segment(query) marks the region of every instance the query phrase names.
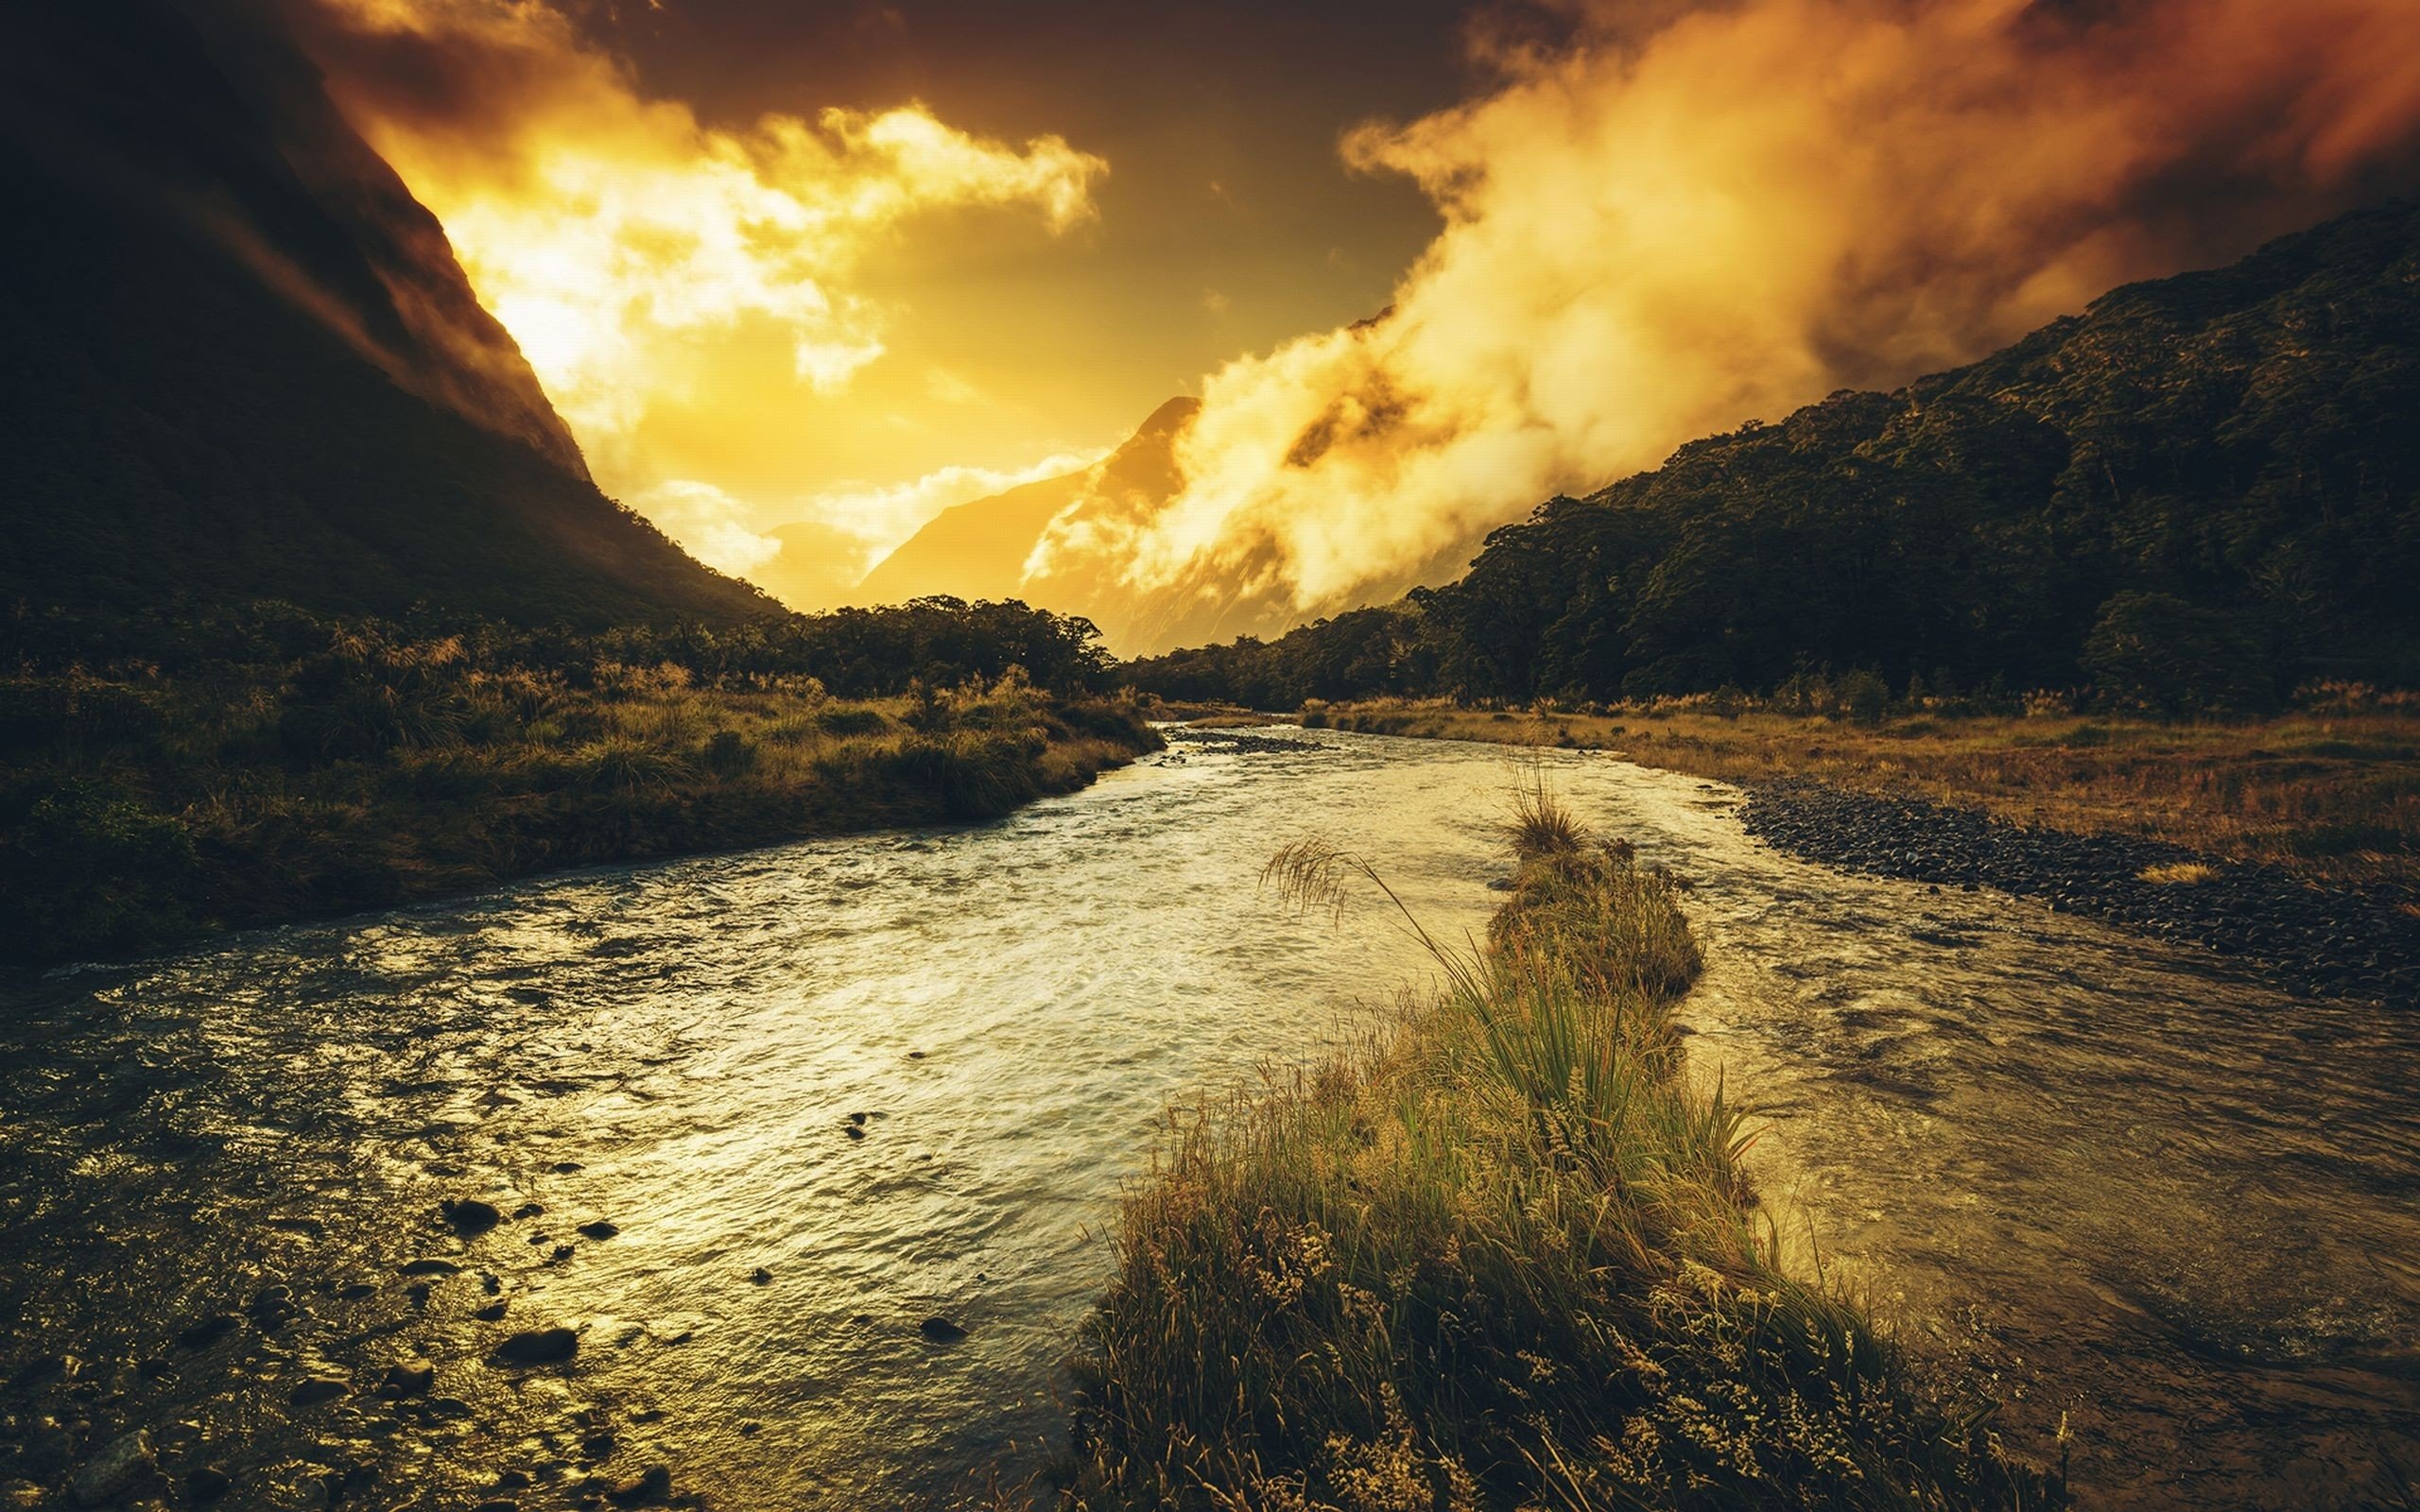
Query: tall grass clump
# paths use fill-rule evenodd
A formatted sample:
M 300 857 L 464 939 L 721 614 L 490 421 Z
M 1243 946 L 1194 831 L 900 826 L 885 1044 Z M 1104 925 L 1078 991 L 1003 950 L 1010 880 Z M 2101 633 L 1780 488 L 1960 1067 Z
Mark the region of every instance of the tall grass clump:
M 1088 1327 L 1077 1374 L 1082 1397 L 1063 1495 L 1070 1507 L 1373 1512 L 1682 1507 L 2014 1507 L 2057 1503 L 2055 1488 L 1997 1454 L 1979 1412 L 1951 1413 L 1921 1397 L 1897 1351 L 1852 1304 L 1822 1284 L 1787 1273 L 1738 1163 L 1749 1136 L 1735 1101 L 1688 1078 L 1668 1012 L 1701 966 L 1670 879 L 1584 835 L 1540 783 L 1518 833 L 1537 837 L 1484 947 L 1454 952 L 1428 942 L 1445 986 L 1378 1040 L 1252 1096 L 1177 1117 L 1154 1178 L 1129 1195 L 1117 1237 L 1120 1273 Z M 1273 868 L 1297 897 L 1323 898 L 1367 866 L 1313 844 L 1285 852 Z
M 1511 819 L 1507 827 L 1511 843 L 1516 858 L 1524 863 L 1578 850 L 1586 838 L 1583 829 L 1553 791 L 1544 763 L 1533 759 L 1517 765 L 1511 789 Z

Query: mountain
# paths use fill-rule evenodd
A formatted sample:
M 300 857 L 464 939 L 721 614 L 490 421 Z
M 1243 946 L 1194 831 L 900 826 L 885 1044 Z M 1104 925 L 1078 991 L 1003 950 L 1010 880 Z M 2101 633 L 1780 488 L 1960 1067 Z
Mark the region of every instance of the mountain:
M 1108 632 L 1124 619 L 1123 593 L 1113 577 L 1096 568 L 1078 566 L 1028 574 L 1028 563 L 1054 521 L 1064 529 L 1098 530 L 1121 519 L 1147 517 L 1183 486 L 1174 449 L 1200 408 L 1199 400 L 1177 397 L 1157 407 L 1124 444 L 1092 467 L 945 509 L 877 564 L 852 595 L 861 602 L 895 602 L 936 593 L 973 599 L 1022 598 L 1037 607 L 1091 617 Z
M 846 596 L 856 602 L 881 603 L 942 593 L 971 599 L 1011 598 L 1093 620 L 1113 650 L 1128 655 L 1225 634 L 1281 629 L 1300 613 L 1290 597 L 1274 592 L 1242 593 L 1229 577 L 1201 575 L 1151 588 L 1136 587 L 1121 575 L 1128 542 L 1182 492 L 1184 480 L 1176 451 L 1201 406 L 1199 400 L 1178 397 L 1158 407 L 1119 449 L 1090 469 L 1033 483 L 943 511 L 884 559 Z M 1390 594 L 1450 577 L 1466 566 L 1480 542 L 1474 537 L 1365 592 Z
M 12 5 L 0 22 L 0 195 L 13 228 L 0 248 L 0 333 L 10 353 L 0 387 L 0 597 L 28 605 L 80 608 L 281 598 L 334 612 L 396 612 L 418 603 L 532 622 L 732 621 L 774 610 L 752 587 L 706 570 L 592 485 L 574 441 L 508 334 L 480 306 L 436 220 L 334 110 L 316 74 L 263 11 L 232 0 L 79 0 L 78 5 Z
M 2114 699 L 2180 708 L 2253 708 L 2312 678 L 2418 682 L 2420 679 L 2420 206 L 2395 202 L 2273 243 L 2236 266 L 2126 286 L 1979 362 L 1884 393 L 1841 391 L 1786 419 L 1686 445 L 1663 466 L 1581 499 L 1558 498 L 1493 535 L 1461 581 L 1260 643 L 1179 653 L 1132 669 L 1141 686 L 1275 703 L 1392 693 L 1456 692 L 1483 698 L 1611 698 L 1781 685 L 1805 669 L 1870 670 L 1892 681 L 2065 687 L 2090 683 Z

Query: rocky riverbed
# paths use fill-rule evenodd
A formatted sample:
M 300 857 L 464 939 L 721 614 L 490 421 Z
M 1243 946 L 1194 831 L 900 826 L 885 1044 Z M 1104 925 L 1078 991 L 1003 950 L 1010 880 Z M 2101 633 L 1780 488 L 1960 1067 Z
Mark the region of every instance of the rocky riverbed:
M 477 1512 L 518 1512 L 523 1506 L 699 1506 L 652 1441 L 665 1411 L 586 1381 L 583 1356 L 630 1348 L 641 1326 L 572 1326 L 550 1317 L 530 1280 L 578 1263 L 581 1247 L 618 1231 L 605 1219 L 566 1227 L 533 1201 L 510 1210 L 469 1196 L 346 1244 L 315 1219 L 275 1220 L 251 1257 L 193 1287 L 191 1299 L 158 1309 L 124 1308 L 124 1326 L 106 1336 L 86 1331 L 70 1349 L 22 1358 L 0 1389 L 0 1507 L 147 1509 L 216 1505 L 250 1508 L 421 1507 L 432 1492 Z M 344 1257 L 334 1268 L 312 1263 L 333 1250 Z
M 2420 1001 L 2420 920 L 2383 896 L 2312 886 L 2271 867 L 2234 864 L 2153 839 L 2121 835 L 2089 835 L 2000 822 L 1977 810 L 1849 792 L 1809 780 L 1785 780 L 1752 786 L 1742 817 L 1752 834 L 1779 850 L 1850 871 L 1967 888 L 1991 888 L 2167 939 L 2187 941 L 2256 963 L 2278 985 L 2298 995 L 2379 1001 L 2404 1006 Z

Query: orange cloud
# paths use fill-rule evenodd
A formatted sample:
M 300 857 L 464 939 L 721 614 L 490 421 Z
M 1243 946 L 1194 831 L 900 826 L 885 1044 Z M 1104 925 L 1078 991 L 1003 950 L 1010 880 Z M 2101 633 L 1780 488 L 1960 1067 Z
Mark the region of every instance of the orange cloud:
M 1412 179 L 1446 222 L 1378 319 L 1304 338 L 1215 372 L 1181 455 L 1188 485 L 1168 506 L 1116 531 L 1046 540 L 1038 568 L 1110 563 L 1132 591 L 1210 603 L 1258 595 L 1274 618 L 1294 619 L 1383 593 L 1551 492 L 1592 487 L 1657 461 L 1684 439 L 1787 411 L 1841 386 L 1885 386 L 1979 355 L 2123 281 L 2221 258 L 2406 178 L 2420 133 L 2420 4 L 2377 0 L 1750 0 L 1672 11 L 1642 28 L 1635 6 L 1577 5 L 1561 43 L 1499 52 L 1500 80 L 1483 98 L 1406 125 L 1364 127 L 1343 144 L 1354 165 Z
M 483 302 L 512 334 L 607 483 L 665 507 L 660 524 L 721 564 L 749 566 L 751 522 L 777 505 L 751 508 L 706 483 L 665 476 L 643 432 L 652 411 L 678 409 L 734 350 L 781 340 L 801 404 L 838 390 L 885 352 L 885 309 L 856 287 L 862 263 L 920 215 L 982 206 L 1035 217 L 1061 232 L 1094 215 L 1091 187 L 1108 165 L 1050 135 L 1015 146 L 965 133 L 913 104 L 875 112 L 826 110 L 812 119 L 770 114 L 739 130 L 705 125 L 685 103 L 648 97 L 629 72 L 544 0 L 300 0 L 303 28 L 347 113 L 441 222 Z

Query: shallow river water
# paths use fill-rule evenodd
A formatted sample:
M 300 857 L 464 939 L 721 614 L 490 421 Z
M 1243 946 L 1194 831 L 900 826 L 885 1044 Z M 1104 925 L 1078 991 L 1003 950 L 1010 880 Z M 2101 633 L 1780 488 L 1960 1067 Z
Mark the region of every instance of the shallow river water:
M 0 1477 L 51 1492 L 116 1435 L 146 1429 L 169 1480 L 215 1464 L 248 1505 L 469 1506 L 487 1497 L 563 1507 L 582 1482 L 669 1466 L 675 1491 L 729 1509 L 948 1506 L 1037 1469 L 1063 1438 L 1061 1366 L 1107 1275 L 1118 1188 L 1146 1169 L 1165 1105 L 1313 1054 L 1423 971 L 1376 903 L 1305 920 L 1254 885 L 1276 847 L 1315 832 L 1362 850 L 1437 935 L 1478 930 L 1497 897 L 1503 751 L 1314 731 L 1202 738 L 991 826 L 818 842 L 561 877 L 392 915 L 251 934 L 173 960 L 54 975 L 0 1004 Z M 1838 875 L 1747 841 L 1731 790 L 1577 752 L 1547 759 L 1582 816 L 1688 876 L 1712 967 L 1685 1008 L 1696 1064 L 1761 1109 L 1754 1163 L 1792 1246 L 1865 1291 L 1936 1367 L 1996 1374 L 2011 1440 L 2041 1454 L 2066 1414 L 2081 1500 L 2106 1506 L 2391 1505 L 2395 1463 L 2420 1480 L 2420 1026 L 2406 1017 L 2281 999 L 2214 961 L 1995 897 Z M 506 1335 L 558 1324 L 579 1333 L 572 1365 L 512 1369 L 485 1359 Z M 419 1355 L 438 1367 L 427 1395 L 375 1396 L 388 1366 Z M 506 1221 L 466 1237 L 437 1216 L 442 1198 L 493 1201 Z

